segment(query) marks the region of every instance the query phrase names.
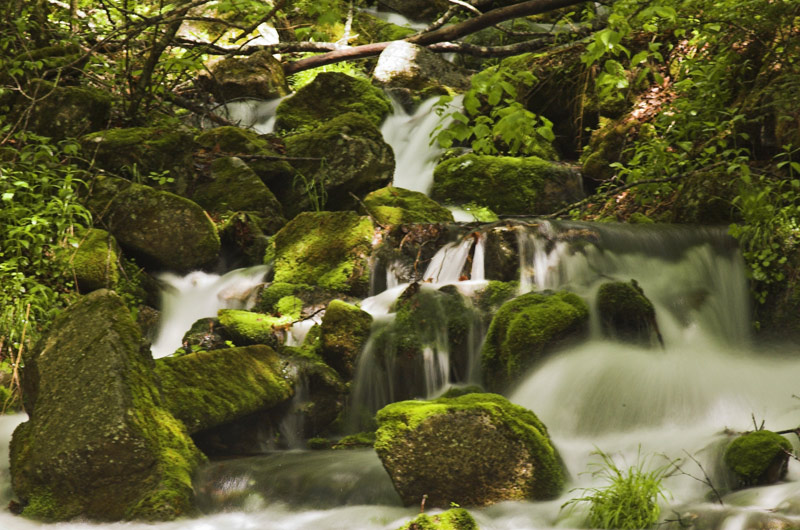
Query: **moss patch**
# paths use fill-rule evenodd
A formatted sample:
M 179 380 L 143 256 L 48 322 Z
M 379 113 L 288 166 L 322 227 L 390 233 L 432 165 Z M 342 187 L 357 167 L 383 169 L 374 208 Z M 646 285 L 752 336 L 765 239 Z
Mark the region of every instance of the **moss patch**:
M 383 225 L 389 225 L 419 223 L 450 223 L 454 222 L 452 213 L 422 193 L 390 186 L 369 193 L 363 200 L 364 205 L 377 222 Z
M 275 316 L 243 310 L 223 309 L 218 312 L 218 319 L 224 329 L 223 334 L 228 337 L 238 346 L 243 346 L 261 344 L 275 347 L 279 345 L 278 333 L 281 328 L 287 329 L 299 315 L 286 314 L 281 316 Z
M 623 341 L 648 345 L 652 342 L 657 332 L 655 309 L 653 305 L 635 280 L 628 282 L 607 282 L 601 285 L 596 296 L 598 312 L 602 328 L 605 334 Z
M 80 290 L 85 293 L 102 288 L 113 288 L 119 280 L 119 271 L 118 266 L 119 252 L 116 240 L 107 231 L 99 229 L 91 229 L 79 240 L 79 245 L 71 259 L 70 264 Z
M 357 357 L 369 337 L 373 318 L 370 314 L 363 311 L 357 307 L 339 300 L 333 300 L 328 305 L 322 320 L 321 331 L 321 354 L 324 360 L 346 379 L 351 380 L 354 374 Z
M 442 513 L 433 515 L 421 514 L 397 530 L 478 530 L 478 525 L 468 511 L 462 508 L 453 508 Z
M 745 434 L 736 438 L 727 448 L 724 455 L 725 464 L 735 473 L 742 486 L 754 486 L 774 483 L 785 477 L 787 470 L 788 456 L 787 452 L 792 452 L 792 445 L 786 438 L 771 431 L 761 430 Z

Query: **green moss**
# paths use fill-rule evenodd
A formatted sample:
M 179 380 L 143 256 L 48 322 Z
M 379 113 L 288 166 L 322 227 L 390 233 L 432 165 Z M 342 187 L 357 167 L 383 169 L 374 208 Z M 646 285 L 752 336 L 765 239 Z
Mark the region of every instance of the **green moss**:
M 303 212 L 293 219 L 272 238 L 267 253 L 274 255 L 275 282 L 315 285 L 334 291 L 340 291 L 356 295 L 364 295 L 368 292 L 369 276 L 368 256 L 371 251 L 373 228 L 369 218 L 359 216 L 353 212 Z
M 199 185 L 193 196 L 193 200 L 210 212 L 223 214 L 228 212 L 249 211 L 256 212 L 264 216 L 280 218 L 280 224 L 284 224 L 282 209 L 280 204 L 273 194 L 249 166 L 240 159 L 233 157 L 223 157 L 215 160 L 211 165 L 211 182 Z
M 99 229 L 89 229 L 79 241 L 79 244 L 70 261 L 71 268 L 81 291 L 85 293 L 102 288 L 113 288 L 120 279 L 118 266 L 119 252 L 116 241 L 107 231 Z
M 259 293 L 257 302 L 253 309 L 254 311 L 262 313 L 272 313 L 277 311 L 277 304 L 279 300 L 287 296 L 294 296 L 306 291 L 312 290 L 313 287 L 306 285 L 300 285 L 283 282 L 273 282 L 263 288 Z
M 236 345 L 241 346 L 263 344 L 275 347 L 279 342 L 275 335 L 279 328 L 288 328 L 296 318 L 290 314 L 275 316 L 243 310 L 223 309 L 218 312 L 219 323 L 224 327 L 224 334 L 232 339 Z
M 37 80 L 25 89 L 28 94 L 39 94 L 28 111 L 30 112 L 26 125 L 28 129 L 39 134 L 57 139 L 76 137 L 99 130 L 107 126 L 110 116 L 112 100 L 111 95 L 98 89 L 73 86 L 58 86 L 47 81 Z M 26 100 L 23 103 L 27 109 L 30 103 Z
M 444 204 L 465 204 L 470 203 L 490 208 L 494 212 L 505 215 L 526 214 L 544 214 L 559 204 L 559 199 L 551 196 L 548 190 L 554 187 L 565 190 L 567 194 L 579 193 L 580 189 L 572 190 L 577 184 L 573 171 L 564 166 L 543 160 L 537 157 L 504 157 L 468 154 L 444 161 L 437 166 L 434 172 L 434 182 L 430 197 Z
M 274 307 L 282 317 L 290 317 L 297 320 L 300 316 L 303 308 L 303 304 L 302 300 L 293 295 L 289 295 L 280 298 Z
M 195 137 L 195 143 L 209 151 L 226 153 L 233 156 L 242 154 L 251 155 L 278 156 L 279 154 L 267 140 L 260 137 L 254 131 L 232 126 L 215 127 L 203 132 Z M 278 185 L 281 181 L 293 179 L 294 170 L 288 162 L 281 160 L 251 159 L 246 163 L 262 180 L 268 186 Z
M 519 289 L 519 281 L 506 282 L 493 280 L 488 283 L 486 287 L 476 293 L 476 302 L 479 308 L 485 312 L 489 312 L 493 313 L 503 304 L 516 296 Z
M 628 218 L 628 222 L 632 224 L 653 224 L 656 222 L 646 215 L 640 212 L 633 212 Z
M 651 335 L 657 331 L 655 309 L 653 305 L 635 280 L 628 282 L 607 282 L 601 285 L 596 296 L 597 308 L 603 330 L 606 335 L 628 342 L 641 343 L 646 345 L 651 342 Z
M 328 305 L 322 320 L 321 331 L 321 353 L 326 362 L 344 377 L 349 380 L 353 377 L 355 370 L 355 364 L 361 349 L 369 337 L 373 319 L 371 315 L 357 307 L 339 300 L 333 300 Z
M 583 330 L 588 321 L 589 312 L 586 303 L 575 294 L 563 291 L 553 294 L 528 293 L 506 302 L 497 312 L 491 322 L 481 353 L 485 381 L 489 389 L 501 389 L 509 383 L 560 341 Z
M 282 372 L 282 362 L 276 353 L 267 345 L 252 346 L 194 353 L 183 356 L 156 360 L 156 373 L 160 379 L 165 406 L 194 433 L 272 407 L 289 399 L 293 393 L 292 387 Z
M 364 116 L 377 127 L 392 110 L 391 103 L 381 90 L 373 86 L 366 80 L 335 72 L 326 72 L 320 74 L 309 84 L 301 88 L 292 96 L 282 101 L 276 111 L 276 130 L 289 130 L 304 127 L 316 127 L 320 122 L 328 120 L 345 113 L 354 112 Z
M 335 443 L 332 448 L 337 450 L 344 449 L 349 449 L 367 447 L 373 447 L 375 442 L 376 436 L 374 431 L 367 431 L 345 436 Z
M 743 486 L 752 486 L 772 483 L 783 478 L 786 474 L 788 455 L 792 450 L 792 445 L 786 438 L 771 431 L 761 430 L 745 434 L 738 437 L 729 445 L 724 454 L 724 460 L 729 469 L 733 470 Z
M 402 39 L 415 33 L 414 29 L 390 23 L 380 19 L 364 11 L 357 11 L 354 16 L 352 28 L 354 33 L 358 35 L 356 42 L 358 45 L 376 42 L 388 42 Z
M 453 508 L 439 514 L 431 515 L 421 514 L 414 519 L 397 530 L 478 530 L 478 525 L 468 511 L 462 508 Z
M 363 199 L 364 206 L 377 222 L 383 225 L 418 223 L 453 223 L 452 213 L 422 193 L 390 186 L 372 192 Z

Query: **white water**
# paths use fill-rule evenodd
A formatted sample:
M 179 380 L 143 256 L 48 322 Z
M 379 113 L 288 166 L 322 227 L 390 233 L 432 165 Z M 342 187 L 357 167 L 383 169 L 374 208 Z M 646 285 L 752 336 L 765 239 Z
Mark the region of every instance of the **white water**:
M 278 98 L 270 100 L 246 99 L 232 101 L 218 107 L 215 111 L 219 116 L 243 128 L 248 128 L 253 130 L 259 134 L 268 134 L 273 132 L 275 121 L 275 111 L 278 105 L 284 98 Z

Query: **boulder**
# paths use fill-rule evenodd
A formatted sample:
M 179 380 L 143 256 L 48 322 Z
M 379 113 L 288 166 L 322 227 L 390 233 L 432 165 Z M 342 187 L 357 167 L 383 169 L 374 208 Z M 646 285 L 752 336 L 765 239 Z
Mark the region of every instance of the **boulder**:
M 231 57 L 223 60 L 211 67 L 211 76 L 201 76 L 198 80 L 201 87 L 210 92 L 221 102 L 229 101 L 240 98 L 250 98 L 267 100 L 282 97 L 288 95 L 290 91 L 280 62 L 268 52 L 263 50 L 257 52 L 246 58 Z
M 357 35 L 353 45 L 359 45 L 400 40 L 414 34 L 416 31 L 410 27 L 397 25 L 383 20 L 366 11 L 359 10 L 354 13 L 352 25 L 352 30 Z
M 320 210 L 327 204 L 339 209 L 354 209 L 359 204 L 353 195 L 360 197 L 372 191 L 390 184 L 394 174 L 395 160 L 393 150 L 384 140 L 379 130 L 368 120 L 359 114 L 349 113 L 333 119 L 315 130 L 287 137 L 285 141 L 287 155 L 298 158 L 292 163 L 298 174 L 292 181 L 273 186 L 273 190 L 280 199 L 288 216 L 304 210 Z
M 544 354 L 554 349 L 560 342 L 579 336 L 586 330 L 589 314 L 588 306 L 581 298 L 573 293 L 562 291 L 553 294 L 527 293 L 511 300 L 502 305 L 492 320 L 481 352 L 484 380 L 490 390 L 499 390 L 511 383 Z
M 468 76 L 457 67 L 437 54 L 421 46 L 401 40 L 397 40 L 388 45 L 380 55 L 373 71 L 373 80 L 379 85 L 385 88 L 404 88 L 417 92 L 421 92 L 428 89 L 440 89 L 445 93 L 449 90 L 462 92 L 470 88 L 470 82 Z
M 660 340 L 654 307 L 650 300 L 646 297 L 642 289 L 634 279 L 629 282 L 607 282 L 601 285 L 596 296 L 597 310 L 603 332 L 607 336 L 626 342 L 649 346 Z
M 445 0 L 382 0 L 381 5 L 406 17 L 412 20 L 419 21 L 430 21 L 447 10 L 451 5 Z
M 509 157 L 467 154 L 441 162 L 435 169 L 431 198 L 445 204 L 475 203 L 489 208 L 499 215 L 538 215 L 551 213 L 560 207 L 582 199 L 582 186 L 580 174 L 569 166 L 546 161 L 537 157 Z
M 547 430 L 533 412 L 511 403 L 500 395 L 475 393 L 453 398 L 442 398 L 432 401 L 407 401 L 390 404 L 378 412 L 375 449 L 405 505 L 419 505 L 426 495 L 426 507 L 450 507 L 453 502 L 463 506 L 483 506 L 507 500 L 550 499 L 559 495 L 564 483 L 564 470 L 559 454 L 549 438 Z
M 165 407 L 186 425 L 191 434 L 236 420 L 256 412 L 272 408 L 288 400 L 293 394 L 293 386 L 283 371 L 283 363 L 273 349 L 263 344 L 247 347 L 219 349 L 208 352 L 199 352 L 177 357 L 167 357 L 156 360 L 156 373 L 159 378 Z
M 339 300 L 332 300 L 327 307 L 321 325 L 321 357 L 346 380 L 351 380 L 354 374 L 356 361 L 369 336 L 373 319 L 371 315 L 355 306 Z
M 118 267 L 119 251 L 117 243 L 113 236 L 105 230 L 92 228 L 88 230 L 80 239 L 77 247 L 69 262 L 71 269 L 80 291 L 86 293 L 103 288 L 113 288 L 119 280 L 119 271 Z
M 486 239 L 485 250 L 485 275 L 487 279 L 508 282 L 519 280 L 520 276 L 519 237 L 521 232 L 520 227 L 511 225 L 496 225 L 485 231 Z
M 369 218 L 346 212 L 304 212 L 296 216 L 271 239 L 265 258 L 265 263 L 273 262 L 275 282 L 312 285 L 357 296 L 365 296 L 369 290 L 369 267 L 368 258 L 371 251 L 374 229 Z
M 726 465 L 738 478 L 740 487 L 746 487 L 772 484 L 781 480 L 786 476 L 789 456 L 793 450 L 792 444 L 784 437 L 771 431 L 759 430 L 739 436 L 726 448 L 724 455 L 724 461 Z
M 73 86 L 61 86 L 45 81 L 40 80 L 27 87 L 26 92 L 36 98 L 30 110 L 30 116 L 26 124 L 28 129 L 38 134 L 56 139 L 75 138 L 101 129 L 107 126 L 110 118 L 112 99 L 111 95 L 98 89 Z M 28 108 L 30 100 L 17 97 L 16 111 L 23 112 L 21 107 Z
M 49 520 L 67 520 L 78 516 L 98 520 L 142 519 L 153 520 L 171 519 L 193 513 L 192 474 L 204 458 L 188 436 L 183 425 L 162 406 L 150 359 L 143 346 L 139 329 L 121 298 L 111 291 L 102 289 L 85 296 L 58 316 L 37 350 L 27 359 L 22 373 L 26 409 L 31 418 L 16 429 L 11 444 L 11 472 L 14 491 L 23 506 L 23 515 Z
M 297 314 L 284 314 L 276 316 L 243 310 L 233 309 L 221 309 L 218 313 L 219 322 L 223 329 L 221 332 L 223 336 L 229 339 L 238 346 L 257 345 L 268 345 L 275 347 L 283 343 L 285 332 L 299 315 L 300 304 Z
M 419 223 L 431 224 L 436 223 L 454 223 L 453 214 L 423 193 L 402 188 L 390 186 L 369 193 L 363 200 L 363 204 L 371 216 L 379 223 L 383 225 L 389 225 Z
M 184 272 L 210 264 L 217 258 L 220 248 L 220 240 L 215 226 L 204 210 L 194 202 L 169 192 L 158 191 L 148 186 L 130 183 L 122 179 L 106 178 L 96 178 L 88 205 L 92 212 L 104 221 L 122 247 L 148 264 L 173 271 Z
M 453 508 L 442 513 L 431 515 L 421 514 L 397 530 L 478 530 L 479 528 L 473 517 L 464 508 Z
M 369 120 L 373 125 L 378 126 L 388 114 L 392 113 L 392 105 L 381 89 L 372 86 L 367 80 L 336 72 L 322 72 L 312 82 L 298 90 L 294 95 L 282 101 L 276 109 L 276 131 L 281 131 L 319 126 L 323 122 L 345 113 L 359 113 Z

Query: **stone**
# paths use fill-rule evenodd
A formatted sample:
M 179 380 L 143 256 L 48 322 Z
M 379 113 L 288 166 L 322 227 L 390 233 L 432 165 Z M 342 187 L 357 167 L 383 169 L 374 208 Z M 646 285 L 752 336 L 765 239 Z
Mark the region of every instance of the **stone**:
M 112 100 L 111 95 L 98 89 L 75 86 L 56 85 L 47 81 L 39 80 L 34 82 L 25 91 L 35 97 L 35 101 L 30 109 L 30 116 L 26 124 L 28 129 L 38 134 L 56 139 L 73 138 L 97 131 L 107 126 L 110 119 Z M 17 107 L 23 105 L 27 108 L 30 104 L 30 100 L 18 101 L 23 98 L 17 98 Z
M 583 197 L 580 173 L 566 165 L 546 161 L 537 157 L 510 157 L 468 154 L 441 162 L 435 169 L 431 198 L 443 204 L 455 204 L 472 203 L 489 208 L 499 215 L 540 215 L 555 212 L 559 207 L 575 202 Z
M 397 530 L 478 530 L 479 528 L 473 517 L 464 508 L 452 508 L 442 513 L 430 515 L 426 514 L 421 514 Z
M 373 71 L 373 78 L 376 83 L 386 88 L 404 88 L 418 92 L 434 88 L 444 89 L 445 94 L 448 90 L 462 92 L 470 88 L 470 82 L 468 76 L 457 67 L 444 59 L 439 55 L 421 46 L 410 43 L 406 41 L 398 40 L 388 45 L 380 55 Z
M 183 425 L 163 407 L 153 373 L 152 361 L 144 348 L 138 327 L 121 298 L 111 291 L 101 289 L 84 296 L 58 316 L 37 349 L 26 360 L 22 374 L 26 410 L 31 418 L 16 429 L 11 442 L 11 472 L 14 491 L 24 508 L 23 515 L 44 520 L 61 521 L 77 517 L 99 520 L 117 520 L 130 519 L 163 520 L 194 514 L 191 475 L 204 458 L 189 438 Z
M 218 320 L 223 329 L 219 331 L 224 337 L 229 339 L 238 346 L 256 345 L 258 344 L 276 347 L 283 342 L 285 332 L 300 313 L 276 316 L 243 310 L 233 309 L 221 309 L 218 313 Z
M 498 394 L 473 393 L 454 398 L 441 398 L 431 401 L 404 401 L 391 404 L 378 411 L 375 449 L 405 505 L 419 505 L 426 495 L 425 506 L 448 508 L 453 503 L 463 506 L 484 506 L 508 500 L 551 499 L 559 495 L 564 484 L 564 470 L 559 454 L 550 439 L 546 428 L 533 412 L 513 404 Z
M 339 300 L 332 300 L 327 307 L 321 325 L 321 355 L 325 362 L 332 367 L 346 380 L 352 380 L 355 370 L 356 361 L 370 335 L 373 318 L 370 314 L 355 306 Z
M 549 294 L 531 292 L 512 299 L 502 305 L 493 318 L 488 330 L 481 353 L 484 380 L 489 390 L 500 390 L 511 383 L 536 361 L 564 341 L 580 337 L 587 329 L 589 313 L 588 306 L 580 297 L 571 292 L 562 291 Z
M 647 298 L 642 289 L 634 279 L 629 282 L 606 282 L 601 285 L 596 296 L 597 311 L 603 332 L 607 336 L 625 342 L 647 346 L 653 345 L 660 340 L 660 335 L 656 321 L 655 309 L 651 301 Z
M 101 288 L 113 288 L 119 280 L 119 271 L 118 267 L 119 253 L 117 242 L 111 234 L 102 229 L 92 228 L 79 238 L 78 246 L 70 259 L 69 264 L 80 291 L 85 294 Z
M 363 200 L 363 204 L 371 216 L 379 223 L 383 225 L 422 223 L 428 224 L 439 223 L 454 223 L 453 215 L 450 211 L 420 192 L 390 186 L 370 192 Z
M 739 482 L 739 487 L 746 487 L 772 484 L 777 482 L 785 477 L 788 469 L 788 460 L 793 448 L 791 442 L 784 437 L 771 431 L 759 430 L 739 436 L 726 448 L 724 455 L 724 461 L 728 469 L 734 473 Z
M 198 80 L 201 87 L 210 92 L 221 102 L 225 102 L 241 98 L 263 99 L 268 100 L 288 95 L 290 91 L 280 62 L 268 52 L 263 50 L 257 52 L 246 58 L 231 57 L 223 60 L 211 66 L 211 76 L 201 76 Z

